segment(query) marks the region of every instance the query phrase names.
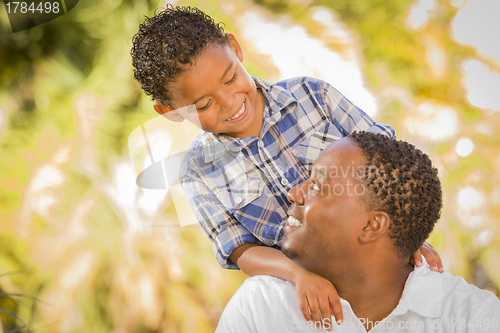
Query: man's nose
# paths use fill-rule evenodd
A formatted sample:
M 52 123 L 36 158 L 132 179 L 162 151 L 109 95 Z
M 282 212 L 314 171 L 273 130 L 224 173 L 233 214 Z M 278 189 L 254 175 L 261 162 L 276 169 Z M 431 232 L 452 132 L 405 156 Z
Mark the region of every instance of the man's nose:
M 304 203 L 304 190 L 303 185 L 304 187 L 305 182 L 302 183 L 297 185 L 290 189 L 287 195 L 287 198 L 291 203 L 295 203 L 299 205 L 303 205 Z

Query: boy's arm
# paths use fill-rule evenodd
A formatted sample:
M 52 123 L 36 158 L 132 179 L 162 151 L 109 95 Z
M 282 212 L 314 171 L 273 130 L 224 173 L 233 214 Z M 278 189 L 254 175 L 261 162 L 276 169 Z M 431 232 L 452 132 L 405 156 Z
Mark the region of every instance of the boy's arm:
M 208 235 L 213 245 L 213 250 L 216 258 L 220 266 L 225 269 L 239 269 L 237 265 L 230 260 L 229 256 L 236 248 L 245 244 L 260 244 L 259 240 L 238 221 L 234 217 L 224 206 L 213 192 L 204 183 L 192 176 L 190 177 L 186 175 L 181 181 L 185 193 L 188 201 L 200 224 Z
M 242 271 L 251 276 L 258 275 L 268 275 L 276 277 L 295 283 L 300 310 L 307 321 L 313 320 L 320 323 L 323 319 L 330 320 L 333 315 L 336 321 L 343 320 L 342 310 L 339 297 L 332 283 L 325 278 L 306 270 L 284 255 L 281 251 L 274 248 L 252 244 L 245 244 L 234 250 L 230 256 L 231 261 L 235 263 Z

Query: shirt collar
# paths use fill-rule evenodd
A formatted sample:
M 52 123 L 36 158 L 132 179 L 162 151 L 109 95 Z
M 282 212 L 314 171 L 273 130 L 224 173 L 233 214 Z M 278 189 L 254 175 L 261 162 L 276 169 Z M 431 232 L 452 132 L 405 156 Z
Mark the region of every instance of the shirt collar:
M 423 265 L 419 267 L 415 266 L 414 271 L 410 273 L 407 280 L 399 303 L 387 318 L 399 316 L 404 316 L 407 312 L 412 312 L 424 318 L 437 318 L 441 317 L 442 305 L 442 277 L 441 273 L 431 271 L 423 257 Z M 341 303 L 344 314 L 344 322 L 349 321 L 356 323 L 359 320 L 354 313 L 348 301 L 341 298 Z
M 209 163 L 224 156 L 230 151 L 235 152 L 239 152 L 242 147 L 240 140 L 226 135 L 206 132 L 204 132 L 201 140 L 203 148 L 202 153 L 203 158 L 205 163 Z
M 277 84 L 271 83 L 265 80 L 259 78 L 253 77 L 257 87 L 261 89 L 265 96 L 266 102 L 265 113 L 264 118 L 264 122 L 269 121 L 273 123 L 273 124 L 280 119 L 282 115 L 281 113 L 286 107 L 295 102 L 298 102 L 296 98 L 292 96 L 290 92 Z
M 425 318 L 436 318 L 441 316 L 442 304 L 442 278 L 441 274 L 447 274 L 431 271 L 423 257 L 423 264 L 419 267 L 415 267 L 413 272 L 411 272 L 406 282 L 401 299 L 398 305 L 391 314 L 393 316 L 403 315 L 409 311 L 413 312 Z

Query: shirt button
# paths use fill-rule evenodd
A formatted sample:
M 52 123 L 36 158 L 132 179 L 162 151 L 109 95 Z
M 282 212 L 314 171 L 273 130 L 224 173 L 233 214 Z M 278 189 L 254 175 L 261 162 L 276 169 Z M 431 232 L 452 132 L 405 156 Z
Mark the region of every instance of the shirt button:
M 236 203 L 239 204 L 243 201 L 242 200 L 241 197 L 236 197 L 235 200 Z
M 260 140 L 258 144 L 260 148 L 263 148 L 264 147 L 264 143 L 261 141 Z
M 286 178 L 282 178 L 281 183 L 284 187 L 285 186 L 289 184 L 289 182 Z
M 327 145 L 323 142 L 321 142 L 319 146 L 320 146 L 321 149 L 324 149 L 326 146 Z

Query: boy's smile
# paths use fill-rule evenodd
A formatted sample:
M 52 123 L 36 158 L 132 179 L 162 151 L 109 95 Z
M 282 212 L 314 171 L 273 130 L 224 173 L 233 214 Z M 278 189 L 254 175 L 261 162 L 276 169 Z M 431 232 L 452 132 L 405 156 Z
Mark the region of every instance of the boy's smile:
M 228 45 L 209 44 L 189 67 L 168 87 L 172 96 L 172 104 L 175 109 L 195 104 L 202 129 L 212 133 L 223 133 L 232 137 L 243 138 L 254 136 L 259 136 L 261 130 L 264 106 L 264 97 L 262 92 L 256 88 L 255 82 L 242 66 L 243 54 L 241 49 L 233 34 L 228 34 Z M 174 112 L 172 108 L 166 108 L 167 113 Z

